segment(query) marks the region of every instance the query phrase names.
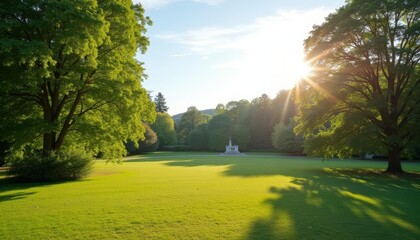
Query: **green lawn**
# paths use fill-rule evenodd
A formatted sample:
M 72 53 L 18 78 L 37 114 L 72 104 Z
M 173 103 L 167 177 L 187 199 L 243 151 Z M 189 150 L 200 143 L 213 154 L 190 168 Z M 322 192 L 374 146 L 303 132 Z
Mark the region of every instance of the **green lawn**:
M 222 156 L 212 153 L 157 153 L 143 156 L 130 157 L 121 165 L 106 164 L 98 160 L 93 175 L 84 181 L 44 184 L 11 184 L 0 174 L 0 239 L 420 239 L 420 163 L 403 163 L 404 170 L 418 173 L 402 177 L 378 174 L 387 166 L 385 162 L 346 160 L 323 161 L 316 159 L 286 157 L 263 154 L 249 154 L 245 156 Z

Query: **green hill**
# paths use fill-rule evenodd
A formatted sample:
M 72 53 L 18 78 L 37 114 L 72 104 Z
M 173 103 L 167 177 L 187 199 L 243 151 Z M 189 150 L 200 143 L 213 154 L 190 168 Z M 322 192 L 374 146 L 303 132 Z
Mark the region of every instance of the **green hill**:
M 176 125 L 180 123 L 181 120 L 183 115 L 185 112 L 184 113 L 180 113 L 172 116 L 173 120 Z M 215 115 L 215 109 L 206 109 L 204 110 L 200 110 L 201 113 L 206 114 L 213 116 Z

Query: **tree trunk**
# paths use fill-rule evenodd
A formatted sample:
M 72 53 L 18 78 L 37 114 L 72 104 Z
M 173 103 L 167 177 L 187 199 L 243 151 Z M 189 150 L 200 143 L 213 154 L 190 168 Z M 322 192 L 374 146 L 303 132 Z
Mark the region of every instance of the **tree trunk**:
M 398 147 L 392 147 L 390 146 L 388 150 L 388 166 L 386 171 L 392 173 L 402 173 L 403 171 L 401 164 L 400 157 L 400 151 Z
M 50 133 L 44 133 L 43 136 L 43 153 L 42 151 L 43 156 L 48 156 L 48 155 L 51 151 L 56 150 L 55 147 L 55 136 L 56 134 L 52 132 L 48 132 Z

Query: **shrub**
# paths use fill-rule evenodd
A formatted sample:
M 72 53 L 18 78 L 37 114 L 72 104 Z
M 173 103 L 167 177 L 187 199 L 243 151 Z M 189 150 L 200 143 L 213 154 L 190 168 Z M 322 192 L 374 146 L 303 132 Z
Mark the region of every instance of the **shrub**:
M 19 180 L 32 182 L 39 181 L 52 181 L 75 180 L 86 177 L 93 169 L 93 158 L 83 151 L 77 150 L 69 150 L 57 153 L 53 152 L 47 156 L 43 156 L 38 152 L 31 152 L 27 153 L 21 158 L 17 158 L 11 159 L 8 163 L 9 168 L 6 174 Z

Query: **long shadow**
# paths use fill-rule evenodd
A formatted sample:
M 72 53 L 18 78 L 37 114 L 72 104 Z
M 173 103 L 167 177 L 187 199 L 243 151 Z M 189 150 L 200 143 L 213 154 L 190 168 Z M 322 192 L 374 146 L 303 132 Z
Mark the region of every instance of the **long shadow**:
M 268 191 L 273 194 L 272 198 L 267 199 L 263 202 L 269 206 L 272 212 L 267 216 L 256 219 L 251 224 L 245 239 L 420 239 L 420 208 L 418 204 L 420 200 L 420 186 L 416 184 L 420 179 L 418 174 L 403 176 L 386 176 L 373 172 L 361 170 L 341 169 L 329 171 L 314 170 L 303 172 L 301 176 L 294 178 L 293 182 L 296 187 L 286 189 L 281 186 L 272 186 Z
M 16 200 L 25 198 L 31 195 L 35 194 L 35 192 L 18 192 L 16 193 L 7 194 L 3 195 L 0 195 L 0 203 L 6 201 Z
M 220 155 L 216 153 L 207 153 L 203 154 L 199 153 L 182 153 L 182 154 L 165 153 L 157 155 L 153 154 L 134 156 L 124 162 L 160 162 L 168 166 L 181 167 L 216 166 L 227 166 L 226 170 L 222 173 L 228 176 L 238 176 L 247 177 L 260 176 L 283 175 L 297 177 L 296 173 L 300 174 L 301 170 L 307 170 L 309 163 L 310 168 L 321 171 L 329 165 L 330 161 L 322 161 L 319 159 L 308 159 L 307 157 L 278 155 L 272 154 L 256 154 L 241 156 L 230 156 Z M 357 176 L 363 176 L 366 181 L 370 179 L 376 179 L 385 175 L 382 171 L 369 170 L 367 173 L 365 163 L 369 163 L 376 168 L 381 166 L 379 162 L 359 161 L 351 160 L 356 164 L 354 168 L 347 168 L 338 169 L 341 173 L 336 172 L 337 177 L 345 178 L 348 176 L 352 178 L 352 181 L 355 181 Z M 396 175 L 392 178 L 406 179 L 409 181 L 415 180 L 420 178 L 420 172 L 414 173 L 407 173 L 401 176 Z M 341 165 L 346 161 L 336 160 Z
M 60 184 L 65 183 L 65 181 L 55 182 L 21 182 L 17 179 L 9 177 L 0 178 L 0 202 L 16 200 L 22 199 L 30 196 L 36 193 L 35 191 L 27 191 L 33 188 Z M 3 176 L 6 176 L 5 172 L 2 172 Z M 87 179 L 82 181 L 88 181 Z
M 273 159 L 273 154 L 268 155 L 264 154 L 239 156 L 228 156 L 220 155 L 216 153 L 212 153 L 204 155 L 196 154 L 181 155 L 179 154 L 162 156 L 148 155 L 142 155 L 133 157 L 124 162 L 161 162 L 167 166 L 182 167 L 214 166 L 227 166 L 227 170 L 222 173 L 228 176 L 240 176 L 244 177 L 261 176 L 283 175 L 287 175 L 287 171 L 281 166 L 285 164 L 282 159 L 289 159 L 297 160 L 294 162 L 288 162 L 288 168 L 295 166 L 297 168 L 302 165 L 302 161 L 307 161 L 307 158 L 297 157 L 286 157 L 280 155 Z M 255 164 L 257 160 L 259 164 Z

